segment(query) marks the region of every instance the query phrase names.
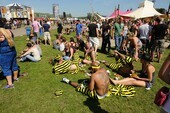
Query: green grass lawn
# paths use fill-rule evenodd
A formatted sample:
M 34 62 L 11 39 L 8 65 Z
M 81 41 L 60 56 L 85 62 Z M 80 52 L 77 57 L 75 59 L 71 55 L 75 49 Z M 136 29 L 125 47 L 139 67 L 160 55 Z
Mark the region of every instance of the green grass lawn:
M 5 79 L 0 81 L 0 113 L 121 113 L 159 113 L 161 109 L 153 103 L 155 95 L 158 89 L 159 89 L 166 84 L 158 78 L 157 74 L 163 62 L 166 57 L 170 52 L 170 50 L 166 50 L 164 54 L 163 59 L 160 63 L 153 63 L 156 68 L 156 78 L 155 83 L 153 87 L 150 91 L 145 90 L 145 88 L 139 87 L 135 87 L 136 93 L 135 97 L 122 97 L 111 95 L 113 96 L 98 101 L 91 99 L 87 96 L 83 95 L 78 92 L 76 92 L 74 88 L 66 84 L 61 82 L 62 77 L 66 77 L 73 81 L 77 81 L 81 79 L 87 78 L 83 72 L 78 72 L 80 73 L 72 75 L 70 74 L 63 74 L 56 77 L 52 72 L 52 66 L 48 63 L 49 59 L 54 57 L 59 51 L 52 49 L 52 46 L 46 46 L 41 43 L 41 47 L 43 51 L 43 56 L 41 61 L 37 63 L 30 62 L 18 63 L 21 69 L 21 73 L 23 72 L 27 72 L 30 74 L 24 77 L 20 77 L 19 82 L 15 82 L 15 89 L 3 90 L 2 88 L 6 83 Z M 16 37 L 15 40 L 16 48 L 18 53 L 24 49 L 27 42 L 26 40 L 27 36 L 22 36 L 20 37 Z M 107 57 L 106 55 L 99 53 L 99 59 L 114 62 L 114 57 Z M 54 92 L 58 89 L 63 89 L 63 95 L 59 97 L 54 96 Z M 56 30 L 51 31 L 52 36 L 52 40 L 55 40 Z M 138 62 L 135 62 L 136 69 L 140 69 L 142 65 Z M 84 55 L 81 51 L 79 55 Z M 72 34 L 73 37 L 76 34 Z M 68 38 L 71 36 L 65 36 Z

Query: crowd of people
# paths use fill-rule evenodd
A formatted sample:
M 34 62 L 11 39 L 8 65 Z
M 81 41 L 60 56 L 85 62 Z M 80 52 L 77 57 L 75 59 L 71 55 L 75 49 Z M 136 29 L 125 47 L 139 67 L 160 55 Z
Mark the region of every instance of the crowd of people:
M 65 46 L 63 52 L 64 54 L 62 58 L 65 62 L 63 63 L 61 62 L 53 67 L 55 73 L 59 74 L 69 72 L 70 70 L 73 71 L 72 65 L 74 65 L 74 54 L 80 49 L 80 50 L 84 51 L 84 59 L 77 61 L 79 63 L 74 66 L 74 71 L 80 67 L 84 66 L 83 64 L 91 65 L 91 69 L 101 69 L 99 65 L 101 63 L 105 64 L 105 65 L 113 70 L 115 74 L 116 78 L 110 78 L 110 83 L 115 85 L 119 84 L 145 87 L 148 91 L 151 89 L 154 82 L 155 74 L 156 69 L 152 63 L 155 57 L 154 51 L 158 52 L 157 53 L 157 58 L 158 58 L 157 62 L 160 62 L 164 48 L 164 37 L 169 35 L 169 28 L 168 23 L 164 23 L 159 17 L 154 18 L 153 22 L 149 21 L 149 19 L 141 19 L 133 22 L 125 20 L 120 16 L 115 22 L 111 20 L 107 20 L 102 22 L 100 21 L 93 21 L 85 25 L 87 26 L 85 31 L 88 31 L 88 36 L 85 35 L 85 38 L 83 39 L 84 25 L 78 20 L 76 24 L 76 36 L 77 42 L 73 41 L 75 46 L 70 46 L 73 44 L 69 44 L 73 39 L 72 37 L 69 42 L 64 40 Z M 112 54 L 113 52 L 116 59 L 116 63 L 108 63 L 105 61 L 97 58 L 100 45 L 99 40 L 100 35 L 102 38 L 101 52 L 105 54 L 109 53 Z M 133 62 L 140 60 L 142 69 L 140 70 L 134 70 Z M 68 78 L 64 78 L 63 81 L 70 84 L 75 87 L 79 87 L 78 83 L 70 82 Z M 110 40 L 114 38 L 115 40 L 115 50 L 111 53 L 111 45 Z M 89 83 L 93 85 L 93 89 L 90 88 L 91 86 L 89 85 L 90 90 L 96 90 L 99 88 L 96 85 L 98 81 L 94 81 Z M 92 75 L 96 75 L 97 71 L 90 74 L 86 73 L 92 77 Z M 99 96 L 103 96 L 104 94 L 101 95 L 100 92 L 96 91 Z M 57 61 L 55 57 L 52 61 Z M 60 72 L 58 72 L 58 67 L 60 67 Z M 120 80 L 120 76 L 125 77 Z M 94 64 L 98 64 L 98 66 L 94 66 Z M 62 67 L 65 67 L 62 72 Z M 99 22 L 103 24 L 99 25 Z
M 50 35 L 51 26 L 50 22 L 46 20 L 41 23 L 36 20 L 36 19 L 32 22 L 31 29 L 29 36 L 29 42 L 26 44 L 27 48 L 22 51 L 20 57 L 19 61 L 23 62 L 28 61 L 37 62 L 41 60 L 42 55 L 42 51 L 40 45 L 42 41 L 40 34 L 43 30 L 44 37 L 43 35 L 44 45 L 50 44 L 54 49 L 61 52 L 64 54 L 56 55 L 53 59 L 49 60 L 52 65 L 53 72 L 57 75 L 65 73 L 72 73 L 70 74 L 78 73 L 78 71 L 82 70 L 89 75 L 89 80 L 86 85 L 73 82 L 66 78 L 63 78 L 62 81 L 71 85 L 79 91 L 83 90 L 88 90 L 90 95 L 95 95 L 99 99 L 106 97 L 110 95 L 110 91 L 109 86 L 111 84 L 115 85 L 119 84 L 145 87 L 148 91 L 152 88 L 154 81 L 156 68 L 154 66 L 151 62 L 155 61 L 155 51 L 157 54 L 157 62 L 160 62 L 163 54 L 164 48 L 164 36 L 169 36 L 170 32 L 170 26 L 168 22 L 163 22 L 160 17 L 153 18 L 153 22 L 152 20 L 147 18 L 134 21 L 127 20 L 121 17 L 120 17 L 115 20 L 100 20 L 96 21 L 96 20 L 81 23 L 80 20 L 75 21 L 75 27 L 76 37 L 70 37 L 69 42 L 64 36 L 63 27 L 61 22 L 57 22 L 57 34 L 56 38 L 53 42 Z M 16 58 L 16 52 L 12 32 L 8 29 L 0 28 L 0 65 L 3 74 L 7 80 L 7 85 L 3 88 L 14 88 L 13 81 L 18 80 L 18 70 L 19 70 Z M 101 46 L 101 53 L 114 55 L 116 62 L 112 61 L 108 63 L 107 61 L 101 60 L 98 54 L 100 46 Z M 115 73 L 115 78 L 111 78 L 111 76 L 109 76 L 110 72 L 99 65 L 102 63 L 109 68 Z M 134 70 L 134 66 L 133 62 L 140 60 L 141 64 L 141 70 Z M 91 73 L 87 73 L 82 68 L 87 65 L 91 67 Z M 111 39 L 115 39 L 115 50 L 112 50 L 111 45 Z M 79 55 L 79 50 L 84 51 L 84 56 L 82 60 Z M 101 45 L 100 44 L 99 37 L 101 37 L 102 41 Z M 66 32 L 67 36 L 69 34 Z

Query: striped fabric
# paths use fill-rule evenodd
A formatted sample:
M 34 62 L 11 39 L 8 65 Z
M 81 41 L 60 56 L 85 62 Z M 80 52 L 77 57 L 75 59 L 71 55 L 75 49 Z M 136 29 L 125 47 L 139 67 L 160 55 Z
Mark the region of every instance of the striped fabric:
M 79 72 L 81 70 L 85 70 L 83 69 L 78 65 L 82 62 L 82 59 L 80 58 L 78 53 L 76 52 L 75 54 L 74 52 L 72 64 L 75 64 L 77 68 L 77 69 L 73 71 L 69 71 L 72 73 L 70 74 L 75 74 Z
M 117 64 L 113 63 L 109 64 L 109 68 L 111 68 L 113 70 L 119 71 L 117 70 L 124 65 L 129 64 L 131 64 L 133 62 L 133 58 L 132 58 L 128 56 L 127 55 L 126 59 L 119 58 L 117 62 L 115 63 Z
M 53 69 L 56 75 L 63 73 L 69 72 L 70 66 L 71 66 L 71 62 L 69 61 L 64 61 L 60 64 L 56 64 L 58 65 L 53 66 Z

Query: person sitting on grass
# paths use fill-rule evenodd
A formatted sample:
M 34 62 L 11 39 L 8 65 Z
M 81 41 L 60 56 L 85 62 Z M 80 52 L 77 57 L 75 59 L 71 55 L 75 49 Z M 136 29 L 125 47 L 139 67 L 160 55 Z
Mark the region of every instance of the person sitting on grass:
M 60 51 L 64 51 L 65 47 L 66 38 L 60 35 L 58 36 L 57 36 L 56 40 L 53 41 L 53 48 L 59 50 Z
M 33 42 L 37 43 L 37 36 L 36 38 L 33 32 L 34 31 L 31 31 L 29 37 L 29 41 L 33 41 Z
M 122 54 L 116 50 L 114 52 L 116 59 L 116 63 L 110 63 L 110 64 L 105 61 L 100 61 L 102 62 L 108 67 L 120 75 L 124 77 L 129 77 L 130 75 L 131 73 L 132 75 L 132 71 L 134 67 L 132 63 L 133 63 L 133 58 L 129 57 L 131 56 L 127 56 L 123 54 Z
M 38 50 L 40 54 L 41 58 L 42 56 L 42 50 L 40 46 L 40 41 L 36 43 L 32 41 L 31 40 L 32 46 L 35 46 Z
M 143 54 L 142 55 L 140 60 L 143 66 L 142 67 L 142 71 L 140 75 L 138 76 L 133 76 L 134 75 L 136 74 L 133 74 L 132 73 L 132 77 L 121 79 L 123 80 L 115 80 L 111 78 L 110 79 L 111 83 L 115 84 L 116 86 L 117 84 L 130 85 L 141 86 L 146 88 L 146 90 L 150 90 L 154 81 L 155 69 L 155 68 L 150 62 L 150 60 L 149 55 L 148 57 L 145 53 Z
M 85 60 L 84 58 L 83 63 L 88 64 L 90 64 L 96 60 L 95 55 L 94 48 L 90 46 L 90 43 L 88 42 L 86 42 L 84 49 L 84 56 Z
M 93 73 L 90 78 L 89 83 L 90 84 L 79 84 L 75 82 L 73 82 L 66 78 L 63 78 L 62 81 L 68 84 L 69 84 L 75 88 L 76 88 L 76 90 L 85 94 L 86 94 L 91 97 L 97 99 L 101 99 L 105 97 L 110 96 L 109 86 L 110 82 L 109 79 L 109 75 L 106 70 L 106 69 L 100 67 L 99 63 L 95 62 L 92 62 L 92 69 Z M 86 83 L 88 82 L 83 82 Z
M 29 44 L 28 42 L 26 46 L 29 48 L 25 49 L 28 51 L 26 51 L 20 56 L 21 58 L 22 59 L 18 60 L 22 62 L 28 60 L 33 62 L 37 62 L 41 60 L 40 52 L 39 51 L 36 46 L 33 46 L 32 43 L 29 42 Z
M 63 59 L 66 60 L 72 60 L 72 58 L 74 54 L 74 52 L 75 52 L 73 48 L 71 47 L 69 42 L 66 42 L 65 44 L 65 48 L 63 54 L 64 54 Z
M 59 55 L 57 55 L 52 61 L 52 58 L 50 62 L 53 66 L 52 70 L 53 68 L 53 73 L 55 73 L 57 75 L 70 72 L 72 75 L 74 72 L 77 68 L 78 67 L 74 64 L 72 64 L 72 62 L 68 60 L 63 60 L 63 58 Z
M 73 47 L 73 49 L 75 53 L 78 48 L 78 44 L 75 42 L 73 37 L 71 37 L 70 40 L 69 44 L 72 49 Z

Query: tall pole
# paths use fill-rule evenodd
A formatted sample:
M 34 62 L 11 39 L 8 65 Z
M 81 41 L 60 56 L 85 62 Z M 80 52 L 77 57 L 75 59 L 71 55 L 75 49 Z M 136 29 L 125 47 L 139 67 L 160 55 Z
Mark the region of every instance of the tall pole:
M 92 11 L 91 20 L 89 21 L 92 21 L 94 14 L 94 12 L 92 4 L 92 0 L 90 2 L 90 6 Z
M 119 17 L 120 5 L 120 4 L 118 4 L 118 15 Z
M 170 2 L 169 5 L 167 13 L 167 18 L 169 19 L 170 7 Z
M 152 0 L 152 1 L 155 6 L 156 1 L 157 0 Z
M 115 5 L 115 7 L 115 20 L 116 22 L 116 18 L 117 16 L 116 12 L 117 10 Z

